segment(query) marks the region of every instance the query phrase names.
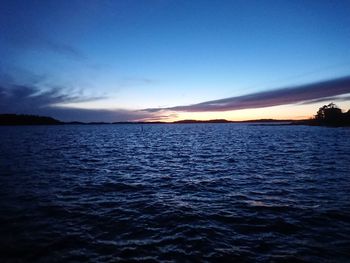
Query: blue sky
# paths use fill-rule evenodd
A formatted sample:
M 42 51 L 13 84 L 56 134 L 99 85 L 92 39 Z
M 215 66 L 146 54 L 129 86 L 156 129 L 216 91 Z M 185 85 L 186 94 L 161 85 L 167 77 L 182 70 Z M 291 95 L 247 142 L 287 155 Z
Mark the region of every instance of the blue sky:
M 0 86 L 8 90 L 15 90 L 19 85 L 34 88 L 30 98 L 41 92 L 53 96 L 51 90 L 56 90 L 55 96 L 65 96 L 65 100 L 50 100 L 50 104 L 43 104 L 40 108 L 50 108 L 47 112 L 66 120 L 77 118 L 84 120 L 134 120 L 145 118 L 157 118 L 154 113 L 137 111 L 149 108 L 171 108 L 267 91 L 287 87 L 291 87 L 333 79 L 350 75 L 350 1 L 182 1 L 160 0 L 138 1 L 74 1 L 1 1 L 0 14 Z M 236 111 L 191 114 L 175 111 L 169 112 L 163 111 L 161 117 L 180 118 L 184 117 L 203 118 L 209 117 L 235 119 L 260 117 L 254 113 L 246 112 L 238 116 Z M 304 111 L 303 115 L 287 116 L 296 118 L 309 115 L 316 111 L 319 103 L 305 108 L 290 103 L 280 111 L 292 109 Z M 46 113 L 27 99 L 28 106 L 23 113 Z M 350 108 L 349 101 L 343 99 L 338 103 L 345 108 Z M 2 110 L 17 112 L 23 110 L 19 106 Z M 78 112 L 77 108 L 83 110 L 75 115 L 69 115 L 73 111 Z M 86 114 L 95 111 L 101 115 L 90 114 L 91 118 Z M 272 114 L 267 108 L 266 114 Z M 19 96 L 17 90 L 13 95 Z

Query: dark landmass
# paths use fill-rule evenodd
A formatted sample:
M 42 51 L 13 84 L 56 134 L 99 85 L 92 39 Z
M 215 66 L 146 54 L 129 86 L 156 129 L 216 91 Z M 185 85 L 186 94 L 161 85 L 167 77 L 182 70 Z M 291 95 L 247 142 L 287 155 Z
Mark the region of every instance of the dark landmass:
M 290 125 L 301 125 L 314 126 L 318 126 L 335 127 L 350 127 L 350 122 L 349 120 L 345 121 L 322 121 L 314 119 L 311 119 L 307 120 L 300 120 L 291 122 Z
M 73 122 L 64 122 L 64 124 L 73 125 L 78 125 L 87 124 L 87 123 L 75 121 L 71 121 Z
M 143 121 L 137 122 L 131 122 L 125 121 L 123 122 L 114 122 L 111 124 L 169 124 L 170 122 L 155 121 L 151 122 L 141 122 Z
M 271 123 L 292 122 L 292 120 L 285 120 L 263 119 L 256 120 L 238 121 L 229 121 L 225 119 L 203 120 L 183 120 L 172 122 L 152 121 L 154 122 L 115 122 L 111 123 L 107 122 L 87 122 L 89 123 L 76 121 L 68 122 L 63 122 L 50 117 L 43 116 L 29 115 L 5 114 L 0 114 L 0 125 L 56 125 L 60 124 L 71 125 L 91 125 L 114 124 L 194 124 L 217 123 Z
M 0 125 L 54 125 L 63 124 L 62 122 L 53 118 L 49 117 L 42 116 L 28 115 L 7 114 L 0 114 Z
M 240 121 L 229 121 L 225 119 L 216 119 L 212 120 L 183 120 L 172 122 L 173 123 L 187 124 L 187 123 L 191 124 L 192 123 L 278 123 L 287 122 L 291 122 L 294 120 L 285 120 L 267 119 L 248 120 Z
M 175 123 L 183 124 L 190 123 L 229 123 L 231 122 L 225 119 L 215 119 L 213 120 L 183 120 L 172 122 Z
M 164 122 L 160 121 L 152 122 L 115 122 L 112 124 L 197 124 L 216 123 L 278 123 L 287 122 L 291 124 L 292 120 L 285 120 L 265 119 L 252 120 L 238 121 L 231 121 L 224 119 L 215 119 L 213 120 L 183 120 L 171 122 Z
M 256 120 L 252 120 L 238 121 L 234 121 L 232 122 L 239 123 L 287 123 L 285 122 L 289 123 L 293 121 L 294 120 L 287 119 L 287 120 L 271 119 L 260 119 Z
M 314 118 L 306 120 L 287 120 L 265 119 L 238 121 L 229 121 L 225 119 L 203 120 L 183 120 L 171 122 L 153 121 L 155 122 L 115 122 L 111 123 L 107 122 L 90 122 L 88 123 L 75 121 L 71 122 L 62 122 L 50 117 L 30 115 L 4 114 L 0 114 L 0 125 L 64 125 L 83 125 L 128 124 L 194 124 L 217 123 L 250 123 L 258 125 L 270 126 L 283 125 L 305 125 L 318 126 L 341 127 L 350 126 L 350 110 L 344 113 L 335 104 L 331 103 L 320 108 Z
M 348 112 L 343 113 L 341 109 L 337 107 L 334 103 L 330 103 L 330 104 L 322 106 L 314 117 L 313 119 L 306 120 L 294 121 L 290 124 L 295 125 L 304 125 L 317 126 L 338 127 L 350 127 L 350 110 L 346 111 Z

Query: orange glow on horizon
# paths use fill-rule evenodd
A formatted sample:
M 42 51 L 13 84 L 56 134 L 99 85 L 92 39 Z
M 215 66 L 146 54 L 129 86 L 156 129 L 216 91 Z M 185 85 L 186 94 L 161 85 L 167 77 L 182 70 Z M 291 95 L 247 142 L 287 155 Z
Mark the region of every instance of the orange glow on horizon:
M 320 107 L 329 103 L 321 103 L 312 104 L 304 105 L 301 104 L 297 105 L 285 105 L 254 109 L 248 109 L 231 111 L 217 112 L 175 112 L 171 111 L 165 112 L 161 115 L 172 115 L 167 118 L 153 118 L 150 120 L 145 119 L 145 121 L 161 121 L 170 122 L 182 120 L 202 120 L 225 119 L 231 121 L 239 121 L 252 120 L 265 119 L 288 120 L 296 120 L 307 119 L 312 118 Z M 349 110 L 350 106 L 350 102 L 340 102 L 336 104 L 344 111 Z

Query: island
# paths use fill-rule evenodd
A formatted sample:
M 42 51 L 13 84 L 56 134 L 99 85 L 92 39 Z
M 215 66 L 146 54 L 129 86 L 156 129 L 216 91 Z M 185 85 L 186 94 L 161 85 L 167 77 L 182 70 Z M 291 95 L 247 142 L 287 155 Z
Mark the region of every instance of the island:
M 41 116 L 32 115 L 18 114 L 0 114 L 0 125 L 55 125 L 62 124 L 64 123 L 51 117 Z
M 344 113 L 342 110 L 333 103 L 330 103 L 330 104 L 322 106 L 317 112 L 315 116 L 311 119 L 307 120 L 304 120 L 294 121 L 290 124 L 295 125 L 307 125 L 316 126 L 339 127 L 349 127 L 350 125 L 350 110 Z
M 195 120 L 189 119 L 170 122 L 158 121 L 153 121 L 149 122 L 145 121 L 133 121 L 111 122 L 78 122 L 80 121 L 64 122 L 51 117 L 43 116 L 19 114 L 0 114 L 0 125 L 66 125 L 91 125 L 114 124 L 191 124 L 223 123 L 249 123 L 259 125 L 271 125 L 275 126 L 284 125 L 307 125 L 316 126 L 341 127 L 350 126 L 350 110 L 344 112 L 333 103 L 321 107 L 313 118 L 305 120 L 292 120 L 262 119 L 239 121 L 232 121 L 224 119 L 202 120 Z

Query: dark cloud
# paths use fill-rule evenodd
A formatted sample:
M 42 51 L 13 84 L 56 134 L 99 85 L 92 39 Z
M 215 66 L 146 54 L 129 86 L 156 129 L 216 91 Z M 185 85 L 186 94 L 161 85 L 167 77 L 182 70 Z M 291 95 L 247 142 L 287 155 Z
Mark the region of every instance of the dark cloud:
M 306 104 L 321 103 L 326 102 L 328 103 L 332 101 L 332 102 L 337 101 L 350 101 L 350 96 L 331 96 L 333 97 L 328 97 L 312 100 L 307 101 L 300 103 L 302 104 Z
M 61 90 L 58 88 L 52 88 L 48 90 L 43 91 L 38 88 L 34 86 L 18 85 L 10 85 L 6 87 L 0 86 L 0 111 L 4 112 L 4 111 L 8 110 L 17 111 L 21 111 L 25 112 L 35 108 L 40 108 L 49 107 L 53 105 L 58 104 L 74 102 L 80 102 L 91 101 L 101 99 L 100 97 L 81 97 L 74 94 L 70 95 L 61 93 Z
M 44 91 L 35 86 L 4 84 L 0 86 L 0 113 L 34 114 L 37 115 L 50 116 L 63 121 L 86 121 L 84 122 L 98 121 L 110 122 L 117 121 L 129 121 L 144 120 L 148 118 L 152 118 L 156 116 L 156 114 L 138 111 L 134 111 L 122 109 L 108 110 L 86 109 L 58 106 L 56 105 L 59 104 L 87 101 L 94 101 L 101 98 L 97 97 L 84 97 L 74 94 L 64 94 L 61 89 L 55 88 Z
M 136 111 L 121 109 L 108 110 L 102 109 L 83 109 L 64 107 L 49 107 L 44 110 L 40 112 L 39 111 L 40 115 L 52 116 L 60 120 L 65 121 L 71 121 L 94 122 L 105 122 L 128 121 L 148 121 L 152 118 L 154 118 L 152 114 L 148 114 L 144 112 Z
M 178 115 L 174 113 L 169 114 L 159 115 L 157 114 L 153 116 L 152 115 L 145 118 L 144 120 L 147 121 L 151 122 L 154 121 L 169 121 L 169 119 L 174 119 L 178 117 Z M 140 112 L 145 112 L 141 110 Z
M 240 96 L 216 100 L 185 106 L 178 106 L 167 108 L 155 108 L 145 109 L 145 111 L 152 112 L 156 112 L 164 110 L 194 112 L 217 111 L 224 111 L 266 107 L 305 102 L 318 102 L 336 98 L 334 96 L 350 93 L 350 76 L 346 76 L 346 77 L 320 82 L 310 84 L 284 88 L 261 92 Z

